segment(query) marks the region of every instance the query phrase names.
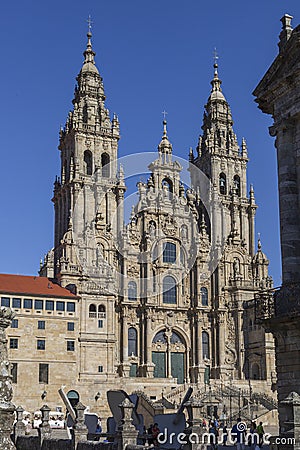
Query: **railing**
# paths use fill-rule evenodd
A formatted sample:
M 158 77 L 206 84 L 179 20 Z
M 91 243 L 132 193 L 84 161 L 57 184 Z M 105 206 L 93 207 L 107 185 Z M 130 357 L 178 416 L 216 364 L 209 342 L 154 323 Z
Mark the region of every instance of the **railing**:
M 300 283 L 287 283 L 279 289 L 272 289 L 256 294 L 254 304 L 255 302 L 255 316 L 258 323 L 275 318 L 296 316 L 300 315 Z
M 164 397 L 168 400 L 170 400 L 186 391 L 187 389 L 186 385 L 184 384 L 183 384 L 173 389 L 169 392 L 165 394 L 164 393 Z

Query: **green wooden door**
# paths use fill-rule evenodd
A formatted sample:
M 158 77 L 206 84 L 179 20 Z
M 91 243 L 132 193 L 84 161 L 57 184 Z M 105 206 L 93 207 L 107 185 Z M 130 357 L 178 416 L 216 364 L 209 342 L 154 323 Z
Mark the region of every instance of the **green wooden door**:
M 184 384 L 184 353 L 173 353 L 172 351 L 171 356 L 171 371 L 172 377 L 177 378 L 177 382 L 180 384 Z
M 210 368 L 208 365 L 206 368 L 205 366 L 204 378 L 204 382 L 205 384 L 209 384 L 210 382 Z
M 152 361 L 155 365 L 154 372 L 154 377 L 157 378 L 165 378 L 166 376 L 166 354 L 162 352 L 152 352 Z

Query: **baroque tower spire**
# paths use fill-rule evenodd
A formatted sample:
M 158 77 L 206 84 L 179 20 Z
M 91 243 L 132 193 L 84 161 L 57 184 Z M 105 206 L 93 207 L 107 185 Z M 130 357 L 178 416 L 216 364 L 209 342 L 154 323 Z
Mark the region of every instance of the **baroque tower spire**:
M 62 265 L 62 261 L 66 260 L 67 249 L 63 249 L 62 242 L 66 243 L 65 236 L 69 228 L 69 218 L 72 213 L 73 229 L 78 228 L 77 217 L 83 217 L 85 225 L 93 232 L 91 223 L 96 223 L 98 230 L 106 231 L 110 230 L 112 239 L 117 230 L 112 228 L 113 216 L 116 210 L 120 192 L 124 193 L 125 187 L 120 185 L 117 174 L 117 157 L 119 134 L 119 123 L 116 114 L 111 120 L 109 111 L 105 104 L 106 97 L 104 91 L 103 80 L 95 63 L 95 53 L 92 46 L 92 36 L 89 25 L 86 48 L 83 53 L 84 59 L 81 69 L 76 79 L 77 83 L 72 101 L 73 109 L 69 112 L 65 126 L 60 131 L 59 149 L 61 153 L 61 178 L 55 181 L 53 202 L 55 206 L 55 276 L 62 280 L 63 274 L 68 272 L 68 264 L 78 271 L 82 270 L 82 260 Z M 95 192 L 90 200 L 89 191 Z M 82 255 L 82 249 L 76 253 Z M 100 216 L 103 223 L 99 224 Z M 88 260 L 83 256 L 84 261 Z

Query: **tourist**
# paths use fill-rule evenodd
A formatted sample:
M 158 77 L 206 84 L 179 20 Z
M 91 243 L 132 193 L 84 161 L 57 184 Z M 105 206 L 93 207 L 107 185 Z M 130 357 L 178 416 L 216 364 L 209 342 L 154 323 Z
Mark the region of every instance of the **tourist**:
M 224 423 L 222 430 L 223 436 L 223 446 L 226 446 L 227 444 L 228 436 L 228 432 L 227 427 Z
M 256 424 L 255 422 L 251 422 L 251 424 L 249 430 L 248 441 L 247 443 L 249 447 L 253 450 L 255 449 L 256 445 L 258 445 L 258 443 L 256 437 L 257 437 Z
M 211 450 L 215 450 L 217 449 L 218 439 L 218 430 L 215 425 L 215 421 L 211 421 L 209 431 L 209 440 L 210 448 Z
M 147 431 L 148 433 L 148 443 L 149 445 L 153 445 L 153 424 L 150 424 L 150 425 Z
M 101 419 L 102 418 L 98 417 L 96 429 L 96 434 L 98 434 L 102 433 L 102 428 Z
M 160 430 L 157 423 L 156 422 L 153 426 L 152 430 L 153 442 L 154 446 L 157 447 L 158 445 L 158 436 L 160 432 Z
M 234 441 L 237 448 L 237 450 L 244 450 L 245 436 L 246 425 L 241 421 L 241 418 L 237 418 L 237 422 L 232 428 L 231 432 L 231 436 Z
M 261 448 L 263 444 L 264 432 L 263 424 L 261 421 L 257 427 L 256 431 L 259 437 L 259 442 L 258 444 L 260 448 Z

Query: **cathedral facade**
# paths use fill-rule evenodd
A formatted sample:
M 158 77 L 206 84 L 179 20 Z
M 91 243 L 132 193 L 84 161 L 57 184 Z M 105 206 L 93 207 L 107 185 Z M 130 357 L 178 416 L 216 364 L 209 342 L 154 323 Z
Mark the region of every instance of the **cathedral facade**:
M 165 121 L 156 157 L 148 166 L 149 180 L 137 182 L 138 201 L 132 210 L 128 224 L 124 224 L 124 200 L 126 196 L 126 172 L 118 162 L 119 121 L 115 114 L 112 119 L 105 104 L 103 81 L 95 64 L 90 32 L 84 56 L 84 62 L 77 79 L 72 109 L 60 134 L 61 173 L 54 185 L 55 234 L 54 247 L 46 256 L 39 275 L 53 279 L 62 287 L 67 289 L 77 298 L 76 359 L 75 374 L 64 383 L 81 393 L 83 403 L 97 407 L 96 392 L 113 388 L 123 388 L 130 392 L 137 389 L 144 390 L 154 399 L 180 385 L 191 385 L 200 389 L 209 384 L 229 382 L 247 387 L 250 381 L 255 392 L 269 392 L 274 381 L 274 339 L 254 322 L 254 297 L 262 290 L 272 287 L 272 280 L 268 273 L 268 260 L 262 251 L 260 239 L 255 249 L 255 218 L 256 208 L 253 187 L 247 188 L 247 169 L 248 155 L 245 139 L 239 147 L 233 128 L 233 121 L 229 105 L 223 94 L 216 64 L 210 93 L 205 109 L 201 135 L 195 150 L 191 149 L 188 158 L 189 184 L 182 178 L 183 164 L 174 156 Z M 104 394 L 98 406 L 102 409 L 105 402 Z

